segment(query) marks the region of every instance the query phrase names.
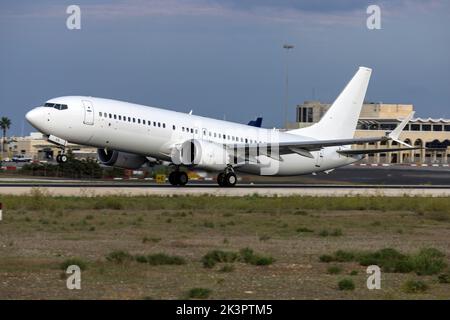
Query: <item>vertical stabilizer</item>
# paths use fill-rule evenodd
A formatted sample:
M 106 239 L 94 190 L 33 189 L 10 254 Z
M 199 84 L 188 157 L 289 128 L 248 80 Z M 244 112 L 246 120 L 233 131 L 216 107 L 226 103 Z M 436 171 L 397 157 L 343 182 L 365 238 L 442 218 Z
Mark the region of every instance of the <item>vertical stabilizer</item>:
M 357 123 L 359 117 L 366 93 L 372 70 L 370 68 L 360 67 L 356 73 L 325 114 L 319 122 L 309 127 L 305 128 L 287 131 L 290 133 L 321 139 L 340 139 L 353 138 Z

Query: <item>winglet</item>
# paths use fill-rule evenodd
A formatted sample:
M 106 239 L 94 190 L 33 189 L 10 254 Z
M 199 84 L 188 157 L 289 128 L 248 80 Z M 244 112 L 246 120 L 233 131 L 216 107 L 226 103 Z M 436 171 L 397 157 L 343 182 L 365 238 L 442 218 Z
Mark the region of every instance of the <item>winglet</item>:
M 405 127 L 407 125 L 414 115 L 414 111 L 412 111 L 394 130 L 387 135 L 387 137 L 400 144 L 404 145 L 408 147 L 413 147 L 410 145 L 398 139 L 401 133 Z

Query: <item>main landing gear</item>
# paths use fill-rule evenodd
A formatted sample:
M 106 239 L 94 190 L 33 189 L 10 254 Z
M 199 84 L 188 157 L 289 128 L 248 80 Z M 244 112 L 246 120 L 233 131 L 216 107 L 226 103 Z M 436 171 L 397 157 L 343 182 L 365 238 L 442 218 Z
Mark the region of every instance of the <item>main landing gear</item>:
M 183 186 L 187 184 L 188 180 L 188 175 L 183 171 L 179 171 L 179 169 L 176 169 L 176 170 L 170 173 L 168 179 L 170 183 L 171 184 L 175 186 Z
M 236 174 L 235 174 L 233 169 L 231 166 L 227 166 L 227 167 L 224 171 L 224 172 L 219 173 L 217 177 L 217 183 L 218 183 L 220 187 L 232 187 L 236 185 L 237 179 Z

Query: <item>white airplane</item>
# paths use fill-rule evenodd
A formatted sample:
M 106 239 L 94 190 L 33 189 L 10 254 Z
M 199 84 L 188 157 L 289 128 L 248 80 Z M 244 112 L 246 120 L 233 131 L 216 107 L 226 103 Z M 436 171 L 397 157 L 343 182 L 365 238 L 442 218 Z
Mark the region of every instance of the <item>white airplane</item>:
M 277 176 L 298 175 L 329 171 L 359 161 L 367 154 L 382 152 L 418 149 L 399 141 L 399 134 L 412 117 L 413 112 L 401 122 L 396 129 L 382 137 L 364 138 L 354 138 L 354 134 L 372 70 L 361 66 L 354 76 L 320 121 L 306 128 L 284 131 L 256 127 L 248 125 L 219 120 L 178 112 L 119 101 L 85 96 L 67 96 L 50 99 L 42 106 L 34 108 L 25 115 L 30 124 L 43 133 L 49 141 L 60 146 L 63 152 L 57 157 L 58 162 L 68 161 L 64 151 L 68 142 L 97 147 L 99 161 L 105 165 L 133 169 L 139 168 L 145 163 L 159 162 L 171 165 L 174 169 L 169 176 L 169 180 L 172 185 L 185 185 L 188 181 L 188 176 L 180 167 L 196 168 L 217 173 L 218 186 L 234 186 L 237 180 L 235 172 L 243 172 L 258 175 L 273 175 Z M 384 140 L 393 140 L 407 147 L 385 149 L 357 150 L 351 149 L 351 145 L 375 142 Z

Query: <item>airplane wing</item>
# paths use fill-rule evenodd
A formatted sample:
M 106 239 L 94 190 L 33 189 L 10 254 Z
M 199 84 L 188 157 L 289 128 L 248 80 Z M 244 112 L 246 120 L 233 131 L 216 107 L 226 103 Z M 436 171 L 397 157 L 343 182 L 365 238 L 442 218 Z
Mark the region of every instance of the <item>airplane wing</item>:
M 407 151 L 411 150 L 424 149 L 421 147 L 407 147 L 405 148 L 392 148 L 372 149 L 358 149 L 346 150 L 342 150 L 336 151 L 339 153 L 345 155 L 357 155 L 368 154 L 381 153 L 388 152 Z

